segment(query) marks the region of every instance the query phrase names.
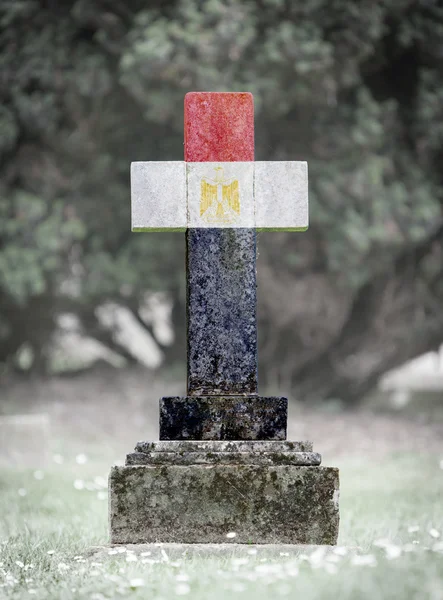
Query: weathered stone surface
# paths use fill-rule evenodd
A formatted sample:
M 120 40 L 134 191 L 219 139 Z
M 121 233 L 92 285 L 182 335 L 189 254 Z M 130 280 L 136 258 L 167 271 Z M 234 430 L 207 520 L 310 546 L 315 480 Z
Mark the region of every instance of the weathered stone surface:
M 312 443 L 280 441 L 182 441 L 169 441 L 167 442 L 141 442 L 136 445 L 135 452 L 127 455 L 126 465 L 138 465 L 175 464 L 180 465 L 203 464 L 219 464 L 290 465 L 310 466 L 321 465 L 321 455 L 312 451 Z
M 300 231 L 307 230 L 309 217 L 308 208 L 308 182 L 307 163 L 300 161 L 256 161 L 255 166 L 255 197 L 256 227 L 260 230 L 278 230 Z
M 132 162 L 131 167 L 131 218 L 133 231 L 159 231 L 168 230 L 185 231 L 187 226 L 186 177 L 185 163 L 181 161 L 154 161 L 150 162 Z
M 114 467 L 111 472 L 109 485 L 111 542 L 117 544 L 160 542 L 205 543 L 229 543 L 228 532 L 236 532 L 232 541 L 238 543 L 332 544 L 336 543 L 339 523 L 338 502 L 339 477 L 337 469 L 318 467 L 231 465 L 199 466 L 136 466 Z
M 257 346 L 256 313 L 256 235 L 254 230 L 241 228 L 233 229 L 200 228 L 187 230 L 187 303 L 188 395 L 253 394 L 257 392 Z
M 198 441 L 188 440 L 186 441 L 141 441 L 136 444 L 135 448 L 135 452 L 174 452 L 178 453 L 187 452 L 247 452 L 251 453 L 270 452 L 313 452 L 313 445 L 311 441 L 242 441 L 238 440 L 228 441 Z
M 181 465 L 204 464 L 242 464 L 265 465 L 284 465 L 317 466 L 321 464 L 321 458 L 320 454 L 313 452 L 265 452 L 261 453 L 239 452 L 185 452 L 178 454 L 174 452 L 163 452 L 139 453 L 135 452 L 127 455 L 126 460 L 126 465 L 147 465 L 172 464 Z
M 189 396 L 185 397 L 165 397 L 160 400 L 160 440 L 285 440 L 287 423 L 287 399 L 282 397 L 240 396 L 202 396 L 196 397 Z

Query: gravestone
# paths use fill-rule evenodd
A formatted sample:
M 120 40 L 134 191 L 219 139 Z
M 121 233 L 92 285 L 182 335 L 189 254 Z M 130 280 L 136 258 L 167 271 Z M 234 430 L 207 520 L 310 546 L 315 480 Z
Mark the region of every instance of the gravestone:
M 303 162 L 254 162 L 253 97 L 248 93 L 190 93 L 185 96 L 185 161 L 137 162 L 131 166 L 132 224 L 133 231 L 186 231 L 187 275 L 187 396 L 160 399 L 160 442 L 139 442 L 122 467 L 113 467 L 109 478 L 111 543 L 146 543 L 150 542 L 334 544 L 337 540 L 339 519 L 338 504 L 339 484 L 338 469 L 320 467 L 321 458 L 309 442 L 286 441 L 287 398 L 259 396 L 257 377 L 256 278 L 256 230 L 306 230 L 308 225 L 307 163 Z

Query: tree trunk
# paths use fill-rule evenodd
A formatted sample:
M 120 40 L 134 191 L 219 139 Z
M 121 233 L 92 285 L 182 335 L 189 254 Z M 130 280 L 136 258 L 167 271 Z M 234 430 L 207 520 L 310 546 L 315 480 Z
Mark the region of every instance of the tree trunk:
M 263 370 L 265 383 L 278 385 L 291 391 L 296 398 L 303 401 L 337 398 L 347 403 L 357 402 L 370 392 L 384 373 L 421 354 L 438 348 L 443 338 L 443 315 L 441 309 L 443 302 L 443 226 L 440 225 L 426 241 L 405 251 L 393 264 L 359 289 L 355 296 L 340 292 L 325 276 L 309 280 L 307 288 L 311 293 L 312 302 L 301 306 L 290 322 L 278 323 L 277 332 L 271 315 L 262 315 L 264 334 L 261 341 L 266 364 Z M 276 288 L 284 299 L 284 287 L 274 273 L 272 283 L 269 282 L 270 273 L 265 266 L 262 273 L 265 288 Z M 310 318 L 309 307 L 313 302 L 317 330 L 309 341 L 303 333 Z M 320 293 L 326 294 L 329 313 L 319 312 L 314 297 Z M 286 298 L 290 304 L 292 297 L 297 304 L 297 293 L 292 294 L 286 282 Z M 439 261 L 439 269 L 429 272 L 430 259 Z M 293 285 L 303 287 L 306 283 L 306 278 Z M 269 310 L 269 303 L 264 305 L 262 309 Z M 280 306 L 272 312 L 282 312 Z

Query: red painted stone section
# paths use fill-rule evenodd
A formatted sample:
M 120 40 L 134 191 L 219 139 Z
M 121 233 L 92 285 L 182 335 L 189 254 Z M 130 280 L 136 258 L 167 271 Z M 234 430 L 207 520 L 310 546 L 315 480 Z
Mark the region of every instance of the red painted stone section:
M 221 162 L 254 161 L 254 111 L 252 94 L 247 92 L 230 93 L 216 92 L 191 92 L 185 95 L 184 109 L 185 121 L 184 125 L 185 153 L 184 159 L 188 162 Z

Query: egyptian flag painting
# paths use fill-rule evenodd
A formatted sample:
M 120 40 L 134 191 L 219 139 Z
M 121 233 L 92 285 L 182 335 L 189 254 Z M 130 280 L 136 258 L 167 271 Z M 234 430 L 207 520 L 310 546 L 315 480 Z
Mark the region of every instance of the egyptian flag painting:
M 223 167 L 215 167 L 216 174 L 214 180 L 206 177 L 202 178 L 201 183 L 200 215 L 203 220 L 209 224 L 218 225 L 235 223 L 240 214 L 239 182 L 236 178 L 224 179 Z

